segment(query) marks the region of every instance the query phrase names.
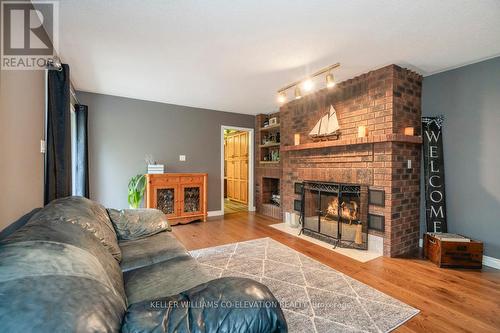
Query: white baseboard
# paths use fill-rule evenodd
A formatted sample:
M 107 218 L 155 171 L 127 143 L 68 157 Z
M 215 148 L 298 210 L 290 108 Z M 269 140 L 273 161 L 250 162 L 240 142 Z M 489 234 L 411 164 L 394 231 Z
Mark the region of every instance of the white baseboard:
M 497 269 L 500 269 L 500 259 L 483 255 L 483 265 Z
M 249 211 L 253 211 L 251 212 L 256 211 L 256 207 L 254 206 L 250 208 Z
M 483 255 L 482 265 L 490 267 L 497 269 L 500 269 L 500 259 Z M 419 247 L 423 247 L 423 240 L 421 237 L 419 240 Z
M 208 217 L 219 216 L 220 216 L 224 215 L 224 211 L 222 210 L 218 210 L 216 211 L 208 211 L 207 213 Z

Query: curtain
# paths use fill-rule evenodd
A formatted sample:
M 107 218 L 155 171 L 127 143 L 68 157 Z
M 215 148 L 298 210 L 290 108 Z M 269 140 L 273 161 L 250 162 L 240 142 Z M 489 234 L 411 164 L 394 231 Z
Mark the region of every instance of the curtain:
M 46 139 L 45 173 L 44 196 L 44 203 L 47 204 L 55 199 L 71 195 L 71 140 L 70 105 L 70 72 L 68 64 L 62 64 L 61 70 L 48 70 L 47 93 Z
M 89 184 L 88 161 L 88 136 L 87 132 L 88 112 L 88 106 L 76 104 L 75 106 L 76 120 L 76 147 L 75 162 L 76 164 L 74 169 L 75 171 L 74 177 L 75 177 L 75 195 L 81 196 L 89 198 Z

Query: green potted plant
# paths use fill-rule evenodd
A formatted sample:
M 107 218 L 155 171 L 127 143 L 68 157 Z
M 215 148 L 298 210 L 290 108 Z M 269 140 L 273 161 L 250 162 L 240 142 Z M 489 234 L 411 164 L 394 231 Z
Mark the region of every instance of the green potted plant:
M 129 208 L 136 209 L 140 207 L 144 195 L 146 184 L 146 180 L 145 175 L 141 174 L 132 177 L 129 182 L 128 187 L 128 198 Z

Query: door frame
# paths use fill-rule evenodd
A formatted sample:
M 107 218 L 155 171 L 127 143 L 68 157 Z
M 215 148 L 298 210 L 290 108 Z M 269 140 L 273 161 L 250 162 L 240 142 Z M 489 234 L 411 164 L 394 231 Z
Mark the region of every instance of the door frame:
M 221 181 L 220 185 L 221 189 L 221 215 L 224 215 L 224 130 L 235 130 L 244 131 L 249 133 L 248 148 L 249 155 L 248 172 L 249 172 L 248 179 L 248 211 L 255 211 L 256 209 L 254 205 L 254 161 L 255 157 L 254 148 L 254 128 L 239 127 L 237 126 L 221 125 L 220 144 L 221 149 L 220 152 L 220 161 Z

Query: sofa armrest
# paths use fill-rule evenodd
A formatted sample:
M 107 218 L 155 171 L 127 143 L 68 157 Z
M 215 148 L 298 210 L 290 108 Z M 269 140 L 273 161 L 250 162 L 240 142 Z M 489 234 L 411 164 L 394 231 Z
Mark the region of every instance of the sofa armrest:
M 267 287 L 256 281 L 250 279 L 226 277 L 207 282 L 175 295 L 129 305 L 122 327 L 122 332 L 190 332 L 194 333 L 203 332 L 250 332 L 283 333 L 287 332 L 287 325 L 278 302 Z

